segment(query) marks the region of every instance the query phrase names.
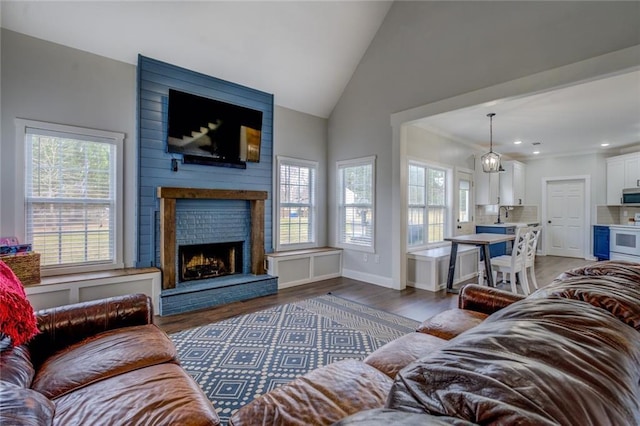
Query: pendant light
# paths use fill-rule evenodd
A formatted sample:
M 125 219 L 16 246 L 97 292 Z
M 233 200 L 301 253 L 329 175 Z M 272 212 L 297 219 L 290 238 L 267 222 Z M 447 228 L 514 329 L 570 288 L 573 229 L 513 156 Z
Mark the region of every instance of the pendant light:
M 483 172 L 490 173 L 496 173 L 500 171 L 501 167 L 500 158 L 500 154 L 493 152 L 492 147 L 492 123 L 493 117 L 497 114 L 493 113 L 486 114 L 490 119 L 490 151 L 481 157 L 481 161 L 483 169 Z

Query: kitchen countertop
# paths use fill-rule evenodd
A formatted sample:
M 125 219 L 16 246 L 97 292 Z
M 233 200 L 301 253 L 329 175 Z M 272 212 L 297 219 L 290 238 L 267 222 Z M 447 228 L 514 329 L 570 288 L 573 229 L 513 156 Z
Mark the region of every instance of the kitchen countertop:
M 621 228 L 625 228 L 640 229 L 640 225 L 620 224 L 597 224 L 593 226 L 597 226 L 614 227 Z
M 503 222 L 505 223 L 495 224 L 476 224 L 476 226 L 491 227 L 518 227 L 533 226 L 533 224 L 529 223 L 508 222 Z

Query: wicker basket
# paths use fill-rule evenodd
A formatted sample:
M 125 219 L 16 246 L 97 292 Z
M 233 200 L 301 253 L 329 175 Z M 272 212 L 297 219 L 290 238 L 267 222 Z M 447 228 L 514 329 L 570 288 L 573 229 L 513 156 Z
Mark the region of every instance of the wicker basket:
M 7 256 L 0 256 L 0 260 L 7 264 L 21 281 L 23 285 L 31 285 L 40 283 L 40 254 L 38 253 L 31 252 L 26 254 Z

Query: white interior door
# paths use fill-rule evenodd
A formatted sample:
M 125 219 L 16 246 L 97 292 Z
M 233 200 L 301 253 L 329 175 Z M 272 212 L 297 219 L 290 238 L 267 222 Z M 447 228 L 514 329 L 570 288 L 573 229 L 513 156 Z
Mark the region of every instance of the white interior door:
M 454 234 L 455 236 L 475 233 L 475 223 L 474 219 L 475 211 L 473 171 L 467 170 L 456 170 L 454 186 L 454 208 L 453 212 L 454 220 Z
M 546 189 L 546 215 L 547 221 L 544 232 L 546 245 L 546 251 L 548 255 L 583 258 L 584 254 L 585 214 L 585 182 L 581 180 L 565 180 L 561 181 L 548 181 Z

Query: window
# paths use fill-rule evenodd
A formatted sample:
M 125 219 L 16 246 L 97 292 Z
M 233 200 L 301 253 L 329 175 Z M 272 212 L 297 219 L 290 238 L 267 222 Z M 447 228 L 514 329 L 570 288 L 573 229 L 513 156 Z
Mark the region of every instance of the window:
M 306 248 L 315 246 L 316 240 L 316 223 L 315 196 L 316 178 L 318 163 L 304 160 L 300 160 L 283 157 L 278 157 L 278 184 L 279 190 L 277 226 L 278 230 L 278 249 L 297 248 Z
M 24 218 L 25 240 L 33 245 L 33 250 L 40 253 L 43 273 L 48 274 L 78 272 L 122 267 L 122 170 L 123 134 L 24 120 L 16 120 L 18 137 L 24 142 Z
M 471 189 L 471 182 L 468 180 L 464 180 L 460 179 L 459 182 L 458 195 L 459 199 L 458 206 L 459 204 L 458 218 L 458 222 L 462 223 L 466 223 L 471 221 L 471 201 L 470 203 L 471 195 L 470 191 Z
M 338 202 L 339 212 L 338 243 L 341 247 L 354 248 L 373 252 L 375 244 L 374 231 L 375 213 L 374 209 L 375 179 L 375 157 L 337 162 L 338 176 L 338 193 L 339 198 Z
M 417 163 L 410 163 L 408 173 L 408 234 L 407 239 L 409 247 L 422 246 L 443 241 L 447 227 L 447 182 L 449 173 L 446 169 Z

